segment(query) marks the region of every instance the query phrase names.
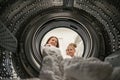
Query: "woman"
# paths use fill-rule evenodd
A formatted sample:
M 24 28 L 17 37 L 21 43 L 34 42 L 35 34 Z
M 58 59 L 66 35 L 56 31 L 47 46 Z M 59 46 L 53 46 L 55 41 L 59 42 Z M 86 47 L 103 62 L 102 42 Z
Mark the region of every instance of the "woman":
M 59 41 L 57 37 L 56 36 L 53 36 L 49 37 L 44 46 L 41 46 L 41 51 L 43 55 L 43 50 L 46 48 L 53 47 L 59 49 Z
M 51 36 L 47 41 L 45 45 L 46 47 L 46 45 L 49 46 L 53 46 L 59 48 L 59 42 L 57 37 L 53 36 Z
M 62 75 L 61 70 L 60 66 L 61 67 L 60 65 L 62 60 L 63 60 L 63 58 L 61 54 L 61 52 L 59 48 L 59 42 L 57 37 L 53 36 L 51 36 L 47 41 L 43 48 L 42 56 L 43 55 L 42 70 L 40 72 L 40 78 L 43 79 L 46 77 L 51 80 L 55 80 L 53 79 L 57 80 L 55 79 L 57 78 L 61 79 Z M 45 76 L 47 75 L 52 75 L 50 76 Z M 56 77 L 51 77 L 54 76 Z

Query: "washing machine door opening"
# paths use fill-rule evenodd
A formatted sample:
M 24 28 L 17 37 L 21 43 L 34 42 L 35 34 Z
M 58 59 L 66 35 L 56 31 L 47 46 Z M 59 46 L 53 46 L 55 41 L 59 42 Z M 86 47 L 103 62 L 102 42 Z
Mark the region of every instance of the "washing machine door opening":
M 67 54 L 67 51 L 68 45 L 72 44 L 77 45 L 73 47 L 75 50 L 74 56 L 78 57 L 82 57 L 84 52 L 84 43 L 81 37 L 78 33 L 73 30 L 68 28 L 63 27 L 61 28 L 56 28 L 51 30 L 47 33 L 45 34 L 41 42 L 41 45 L 42 47 L 46 45 L 47 43 L 48 45 L 47 41 L 48 43 L 48 39 L 54 36 L 54 37 L 58 38 L 59 48 L 61 52 L 62 57 L 65 58 L 69 57 L 71 55 Z

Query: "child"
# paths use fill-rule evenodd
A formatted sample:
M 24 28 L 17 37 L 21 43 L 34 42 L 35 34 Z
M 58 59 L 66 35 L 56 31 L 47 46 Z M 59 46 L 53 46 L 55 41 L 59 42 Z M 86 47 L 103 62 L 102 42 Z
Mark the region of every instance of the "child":
M 66 52 L 66 54 L 72 57 L 74 57 L 76 50 L 75 48 L 78 46 L 74 43 L 70 43 L 67 47 Z

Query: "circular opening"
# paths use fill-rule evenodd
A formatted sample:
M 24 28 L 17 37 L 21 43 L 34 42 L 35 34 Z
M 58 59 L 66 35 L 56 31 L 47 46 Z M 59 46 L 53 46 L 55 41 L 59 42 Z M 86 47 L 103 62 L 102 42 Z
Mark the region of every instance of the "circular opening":
M 53 29 L 44 35 L 44 36 L 41 42 L 41 46 L 44 46 L 49 38 L 52 36 L 56 36 L 58 38 L 59 42 L 59 48 L 61 52 L 61 54 L 63 57 L 64 58 L 70 57 L 71 56 L 67 54 L 66 51 L 69 44 L 72 43 L 76 44 L 75 52 L 74 56 L 81 57 L 83 56 L 84 50 L 84 46 L 83 41 L 80 35 L 76 32 L 71 29 L 67 28 L 56 28 L 54 29 Z
M 75 49 L 76 51 L 74 55 L 75 56 L 86 58 L 92 56 L 97 56 L 96 52 L 97 53 L 99 49 L 100 48 L 96 45 L 99 45 L 99 41 L 95 31 L 94 32 L 93 25 L 90 24 L 90 22 L 88 22 L 82 17 L 81 16 L 78 20 L 77 17 L 70 17 L 69 15 L 64 17 L 60 17 L 57 15 L 60 15 L 56 13 L 57 16 L 54 17 L 54 15 L 48 16 L 45 17 L 45 22 L 43 19 L 41 22 L 41 19 L 37 21 L 36 20 L 34 24 L 32 24 L 30 29 L 26 28 L 23 38 L 25 40 L 22 40 L 24 45 L 25 49 L 21 46 L 21 48 L 23 48 L 25 52 L 25 53 L 23 52 L 21 56 L 21 60 L 27 72 L 30 73 L 29 71 L 31 68 L 34 72 L 34 73 L 38 72 L 41 68 L 42 67 L 42 63 L 44 56 L 46 56 L 48 53 L 52 55 L 53 53 L 52 54 L 48 52 L 47 54 L 43 55 L 43 49 L 48 39 L 52 36 L 56 36 L 58 38 L 60 47 L 59 48 L 60 52 L 61 50 L 61 54 L 63 57 L 64 58 L 68 58 L 66 57 L 72 58 L 71 53 L 69 56 L 67 52 L 67 47 L 70 43 L 74 43 L 78 46 Z M 49 51 L 53 51 L 54 49 L 54 53 L 56 53 L 56 52 L 55 49 L 51 48 L 50 48 L 46 50 L 53 49 L 51 50 Z M 31 66 L 29 70 L 27 65 Z M 56 54 L 60 54 L 60 53 L 58 53 Z M 26 60 L 27 57 L 27 62 Z M 30 27 L 29 25 L 28 27 Z M 23 59 L 24 57 L 24 61 Z M 22 50 L 21 51 L 22 53 Z

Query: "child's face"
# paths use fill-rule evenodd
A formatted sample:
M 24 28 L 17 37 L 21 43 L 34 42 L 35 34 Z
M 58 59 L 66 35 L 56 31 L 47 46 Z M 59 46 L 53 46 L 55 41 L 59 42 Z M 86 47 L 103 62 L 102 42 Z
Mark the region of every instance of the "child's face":
M 55 38 L 51 38 L 48 42 L 48 44 L 51 44 L 53 46 L 57 46 L 57 39 Z
M 74 56 L 75 52 L 75 48 L 71 46 L 67 47 L 66 51 L 67 55 L 71 56 L 72 58 Z

